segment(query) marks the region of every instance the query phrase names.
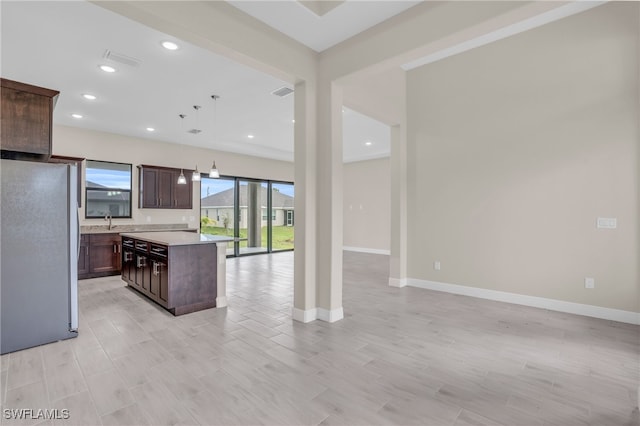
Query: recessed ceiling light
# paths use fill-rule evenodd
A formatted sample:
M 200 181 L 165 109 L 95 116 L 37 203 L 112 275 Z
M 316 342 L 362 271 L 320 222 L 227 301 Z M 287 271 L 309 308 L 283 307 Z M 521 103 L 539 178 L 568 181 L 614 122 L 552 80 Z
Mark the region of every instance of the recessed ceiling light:
M 110 73 L 112 73 L 116 71 L 117 70 L 113 67 L 108 65 L 100 65 L 100 69 L 105 72 Z
M 180 47 L 175 43 L 170 41 L 165 41 L 161 43 L 163 47 L 168 50 L 176 50 Z
M 254 135 L 250 134 L 246 136 L 250 139 L 253 139 L 254 137 Z
M 151 132 L 155 131 L 155 128 L 151 127 L 147 127 L 146 130 L 149 132 Z
M 91 94 L 84 94 L 82 95 L 85 99 L 90 100 L 96 100 L 96 96 Z
M 364 144 L 367 146 L 371 146 L 373 143 L 370 141 L 366 141 Z
M 292 123 L 295 123 L 295 119 L 292 119 Z
M 72 116 L 72 117 L 76 119 L 80 119 L 83 118 L 83 115 L 75 113 L 70 115 Z

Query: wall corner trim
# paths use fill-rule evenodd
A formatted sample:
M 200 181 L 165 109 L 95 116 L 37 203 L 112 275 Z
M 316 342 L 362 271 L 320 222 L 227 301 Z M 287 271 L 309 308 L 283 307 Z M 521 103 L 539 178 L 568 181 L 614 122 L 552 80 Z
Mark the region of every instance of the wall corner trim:
M 388 285 L 391 287 L 395 287 L 400 288 L 404 287 L 408 285 L 408 281 L 407 278 L 397 278 L 389 277 L 389 281 Z
M 640 312 L 635 312 L 602 307 L 539 297 L 512 293 L 480 288 L 418 279 L 408 278 L 407 283 L 408 286 L 444 292 L 503 302 L 527 306 L 567 313 L 638 325 L 640 325 Z
M 342 307 L 336 309 L 330 310 L 319 308 L 317 310 L 317 318 L 323 321 L 332 323 L 340 320 L 344 318 L 344 313 Z
M 318 318 L 317 308 L 306 310 L 299 309 L 297 308 L 293 308 L 292 316 L 294 320 L 299 322 L 306 323 L 314 321 Z
M 365 248 L 355 247 L 343 246 L 343 250 L 348 251 L 359 252 L 364 253 L 375 254 L 386 255 L 390 255 L 390 250 Z
M 227 306 L 228 305 L 227 298 L 226 296 L 216 297 L 216 308 L 222 308 Z

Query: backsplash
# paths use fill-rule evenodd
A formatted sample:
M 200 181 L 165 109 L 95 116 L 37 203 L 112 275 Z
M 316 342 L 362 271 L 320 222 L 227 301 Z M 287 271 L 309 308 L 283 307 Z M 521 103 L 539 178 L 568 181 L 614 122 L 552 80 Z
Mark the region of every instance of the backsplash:
M 143 231 L 147 232 L 152 231 L 162 231 L 185 230 L 190 229 L 187 223 L 182 223 L 178 224 L 128 224 L 118 225 L 120 224 L 113 225 L 110 230 L 108 225 L 88 225 L 80 227 L 80 233 L 83 234 L 108 233 L 133 232 Z

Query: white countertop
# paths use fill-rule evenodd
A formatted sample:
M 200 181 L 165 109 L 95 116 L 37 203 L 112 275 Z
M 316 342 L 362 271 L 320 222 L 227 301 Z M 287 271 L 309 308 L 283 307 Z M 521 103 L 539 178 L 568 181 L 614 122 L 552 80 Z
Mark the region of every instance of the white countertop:
M 121 233 L 121 237 L 127 237 L 131 238 L 169 246 L 189 245 L 202 244 L 214 244 L 224 242 L 233 241 L 233 237 L 220 236 L 216 235 L 202 234 L 192 232 L 176 231 L 172 231 L 168 232 L 147 232 Z

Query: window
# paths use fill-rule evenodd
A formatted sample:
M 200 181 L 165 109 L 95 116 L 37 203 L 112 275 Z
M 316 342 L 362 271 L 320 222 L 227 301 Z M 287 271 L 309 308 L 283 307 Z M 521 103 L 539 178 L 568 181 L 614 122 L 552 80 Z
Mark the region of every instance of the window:
M 235 241 L 227 245 L 227 256 L 236 256 L 271 252 L 294 249 L 294 183 L 249 179 L 228 176 L 220 179 L 201 178 L 201 233 L 234 237 Z M 210 214 L 215 208 L 216 214 Z
M 267 220 L 267 209 L 262 209 L 262 220 L 265 221 Z M 276 214 L 275 210 L 273 211 L 272 212 L 272 220 L 276 221 Z
M 109 214 L 114 218 L 131 218 L 131 188 L 132 166 L 129 164 L 106 162 L 101 161 L 87 160 L 86 165 L 86 176 L 85 185 L 86 189 L 85 218 L 103 218 Z

